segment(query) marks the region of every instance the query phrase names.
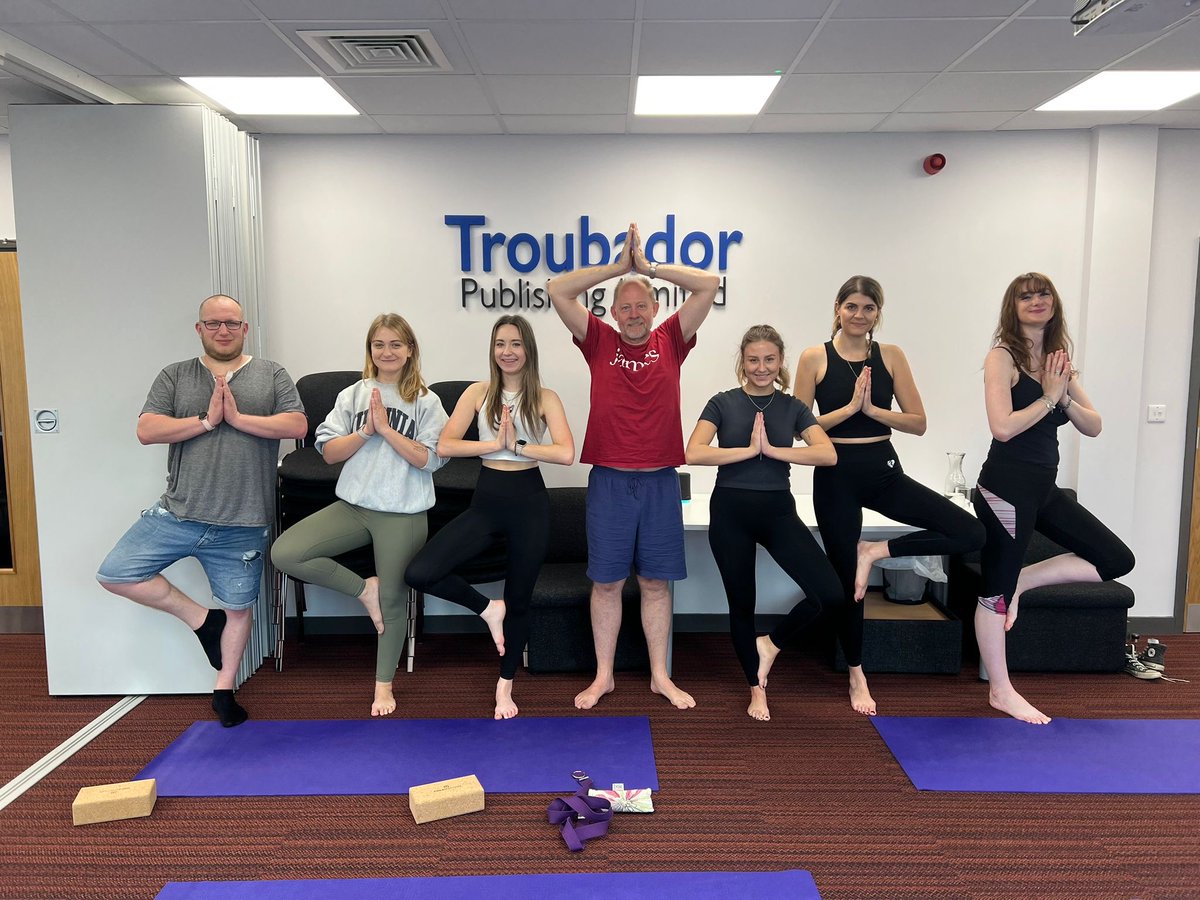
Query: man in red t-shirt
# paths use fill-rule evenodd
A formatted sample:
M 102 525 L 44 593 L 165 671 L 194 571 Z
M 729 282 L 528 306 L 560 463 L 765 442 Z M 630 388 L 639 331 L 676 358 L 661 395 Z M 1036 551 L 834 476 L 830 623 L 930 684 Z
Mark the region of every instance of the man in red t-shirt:
M 632 223 L 617 261 L 556 276 L 547 284 L 550 299 L 591 369 L 591 408 L 580 462 L 591 464 L 587 497 L 588 577 L 592 580 L 591 613 L 597 663 L 595 681 L 575 698 L 576 708 L 589 709 L 614 688 L 613 663 L 622 614 L 621 591 L 632 566 L 636 569 L 641 595 L 642 617 L 651 665 L 651 689 L 682 710 L 696 705 L 694 699 L 671 682 L 666 665 L 672 613 L 668 582 L 686 577 L 682 513 L 676 467 L 685 463 L 680 408 L 680 367 L 695 343 L 696 332 L 712 308 L 720 282 L 718 277 L 696 268 L 647 262 L 636 226 Z M 599 283 L 620 276 L 611 305 L 616 330 L 592 314 L 576 298 Z M 651 327 L 659 306 L 651 281 L 656 276 L 684 289 L 689 295 L 677 311 L 657 327 Z

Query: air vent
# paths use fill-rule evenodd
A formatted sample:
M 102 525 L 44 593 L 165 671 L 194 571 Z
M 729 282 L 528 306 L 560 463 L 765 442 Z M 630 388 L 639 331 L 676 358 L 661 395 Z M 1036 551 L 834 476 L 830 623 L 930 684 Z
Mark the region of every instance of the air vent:
M 330 66 L 334 74 L 368 75 L 373 74 L 389 75 L 416 72 L 452 71 L 452 66 L 428 29 L 414 29 L 405 31 L 386 30 L 299 31 L 298 35 Z

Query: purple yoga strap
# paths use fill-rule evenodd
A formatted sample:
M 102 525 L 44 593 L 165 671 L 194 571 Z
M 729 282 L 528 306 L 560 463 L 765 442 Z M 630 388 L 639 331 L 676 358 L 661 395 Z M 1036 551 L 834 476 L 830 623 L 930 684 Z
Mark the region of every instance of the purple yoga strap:
M 587 773 L 577 770 L 571 774 L 579 786 L 574 795 L 555 799 L 548 808 L 548 821 L 552 824 L 562 824 L 562 836 L 569 850 L 573 852 L 582 851 L 587 841 L 607 834 L 613 814 L 610 803 L 606 798 L 589 796 L 588 791 L 594 785 Z

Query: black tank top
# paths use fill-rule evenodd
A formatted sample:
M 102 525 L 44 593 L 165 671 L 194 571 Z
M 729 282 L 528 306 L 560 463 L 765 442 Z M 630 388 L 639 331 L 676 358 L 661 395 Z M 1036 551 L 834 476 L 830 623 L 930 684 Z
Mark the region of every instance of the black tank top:
M 1004 442 L 993 439 L 987 457 L 989 461 L 1002 462 L 1015 461 L 1050 467 L 1057 467 L 1059 460 L 1057 429 L 1069 421 L 1066 412 L 1058 407 L 1026 430 Z M 1018 382 L 1011 389 L 1012 406 L 1014 410 L 1024 409 L 1036 402 L 1045 394 L 1039 381 L 1019 368 Z M 1001 347 L 1010 353 L 1006 347 Z
M 815 386 L 814 399 L 821 415 L 827 414 L 848 404 L 853 396 L 854 385 L 864 365 L 871 365 L 871 401 L 877 407 L 890 410 L 893 397 L 893 379 L 884 364 L 879 344 L 871 341 L 868 360 L 861 362 L 851 362 L 838 355 L 831 339 L 824 344 L 827 360 L 825 377 Z M 892 434 L 890 428 L 859 411 L 826 432 L 830 438 L 859 438 L 885 436 Z

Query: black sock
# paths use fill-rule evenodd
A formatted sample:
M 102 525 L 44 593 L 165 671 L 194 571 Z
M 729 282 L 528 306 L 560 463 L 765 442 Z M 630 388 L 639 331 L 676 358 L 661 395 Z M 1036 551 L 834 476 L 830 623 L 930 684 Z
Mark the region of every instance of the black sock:
M 202 646 L 211 665 L 215 670 L 220 671 L 222 667 L 221 638 L 227 619 L 225 611 L 221 609 L 210 609 L 202 626 L 194 631 Z
M 213 693 L 212 707 L 224 727 L 232 727 L 240 724 L 248 719 L 248 712 L 235 701 L 233 690 L 216 689 Z

